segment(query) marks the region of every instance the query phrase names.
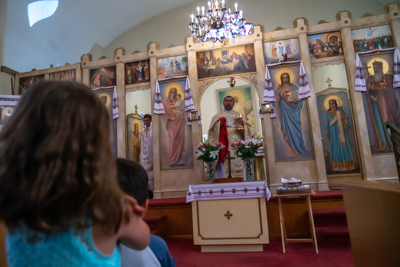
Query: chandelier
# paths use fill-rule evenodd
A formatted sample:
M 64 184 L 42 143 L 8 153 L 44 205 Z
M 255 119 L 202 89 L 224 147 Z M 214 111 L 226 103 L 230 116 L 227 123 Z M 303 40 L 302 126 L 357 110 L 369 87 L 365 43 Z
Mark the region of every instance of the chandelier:
M 196 38 L 196 42 L 204 42 L 211 41 L 215 42 L 218 40 L 222 42 L 227 39 L 231 38 L 235 38 L 252 34 L 252 32 L 254 25 L 246 22 L 245 18 L 243 18 L 243 12 L 237 10 L 238 4 L 235 2 L 235 11 L 232 12 L 230 8 L 226 10 L 225 4 L 225 0 L 213 0 L 208 2 L 208 9 L 206 12 L 204 5 L 201 9 L 197 7 L 197 16 L 191 15 L 191 22 L 188 27 L 191 31 L 191 36 Z M 200 9 L 202 14 L 200 16 Z

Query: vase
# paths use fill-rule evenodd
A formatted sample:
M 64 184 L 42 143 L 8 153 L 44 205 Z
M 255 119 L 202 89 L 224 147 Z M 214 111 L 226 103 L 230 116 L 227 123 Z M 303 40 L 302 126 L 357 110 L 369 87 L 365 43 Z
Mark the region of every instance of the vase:
M 254 169 L 253 158 L 245 158 L 243 159 L 244 167 L 244 175 L 245 181 L 253 181 L 255 180 L 254 173 Z
M 212 162 L 206 162 L 207 168 L 206 177 L 206 181 L 209 183 L 213 183 L 213 182 L 215 178 L 214 165 L 214 161 L 210 161 Z

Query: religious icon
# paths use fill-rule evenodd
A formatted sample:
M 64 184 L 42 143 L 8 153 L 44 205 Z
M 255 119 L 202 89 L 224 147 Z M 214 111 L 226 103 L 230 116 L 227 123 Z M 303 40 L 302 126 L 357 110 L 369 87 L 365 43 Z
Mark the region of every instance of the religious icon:
M 293 61 L 300 60 L 300 52 L 298 40 L 297 38 L 294 39 L 282 40 L 271 42 L 264 43 L 264 47 L 265 63 L 268 64 L 281 62 L 286 61 Z
M 160 133 L 161 138 L 160 142 L 161 148 L 161 169 L 186 168 L 193 167 L 193 148 L 191 134 L 191 127 L 187 125 L 187 115 L 184 109 L 184 92 L 186 84 L 186 80 L 178 80 L 170 82 L 160 83 L 160 91 L 163 98 L 162 102 L 165 110 L 165 114 L 161 115 L 160 125 L 161 135 Z
M 44 75 L 38 75 L 36 76 L 32 76 L 28 77 L 20 78 L 19 83 L 19 94 L 21 95 L 28 90 L 30 86 L 39 81 L 44 80 Z
M 94 69 L 90 70 L 90 86 L 92 89 L 97 88 L 104 87 L 108 87 L 115 86 L 116 84 L 116 66 L 111 66 L 109 67 L 103 67 L 98 69 Z
M 391 142 L 386 129 L 387 124 L 391 124 L 397 127 L 400 127 L 400 95 L 398 89 L 393 88 L 393 65 L 388 63 L 393 61 L 393 53 L 392 51 L 388 53 L 381 53 L 380 55 L 370 54 L 360 56 L 361 61 L 365 68 L 363 69 L 366 82 L 367 91 L 361 95 L 363 96 L 365 114 L 367 121 L 367 127 L 372 153 L 383 153 L 391 151 Z
M 149 82 L 150 80 L 150 63 L 149 59 L 144 61 L 134 62 L 125 64 L 125 83 L 126 85 L 138 83 Z
M 309 47 L 309 51 L 310 55 L 314 58 L 323 58 L 335 56 L 343 55 L 343 51 L 340 32 L 339 31 L 335 32 L 324 33 L 311 35 L 307 37 Z
M 49 73 L 49 79 L 52 80 L 70 81 L 75 81 L 76 77 L 76 70 L 74 69 L 72 69 L 70 70 L 61 71 L 57 72 Z
M 336 174 L 359 173 L 360 169 L 355 137 L 351 108 L 348 93 L 346 89 L 329 88 L 317 94 L 317 98 L 318 112 L 321 130 L 321 134 L 323 141 L 326 171 L 328 175 Z
M 276 100 L 273 104 L 277 117 L 272 119 L 276 160 L 281 161 L 308 159 L 314 158 L 310 127 L 307 101 L 303 99 L 299 99 L 299 64 L 288 67 L 281 67 L 269 68 L 273 83 Z
M 109 114 L 109 118 L 113 118 L 113 113 L 112 102 L 114 91 L 114 87 L 107 87 L 109 88 L 105 88 L 93 89 L 93 91 L 99 98 L 105 106 Z M 116 154 L 117 156 L 117 120 L 113 119 L 111 120 L 112 134 L 112 148 L 115 156 Z
M 177 76 L 181 76 L 188 75 L 188 60 L 187 55 L 179 55 L 181 56 L 176 56 L 163 58 L 159 58 L 157 61 L 158 69 L 158 79 L 169 78 Z
M 384 25 L 382 26 L 365 28 L 361 29 L 352 30 L 353 47 L 355 52 L 363 52 L 394 47 L 394 43 L 391 34 L 391 30 L 390 25 Z
M 221 76 L 233 74 L 237 73 L 241 73 L 256 72 L 254 48 L 253 45 L 242 45 L 240 46 L 230 47 L 226 50 L 219 49 L 215 49 L 210 51 L 203 51 L 196 53 L 198 76 L 199 79 L 211 77 Z

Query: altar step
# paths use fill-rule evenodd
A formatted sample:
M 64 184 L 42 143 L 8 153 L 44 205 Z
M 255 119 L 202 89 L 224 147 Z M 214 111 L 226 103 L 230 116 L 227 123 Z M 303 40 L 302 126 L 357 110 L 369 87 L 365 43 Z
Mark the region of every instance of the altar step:
M 313 215 L 318 244 L 318 245 L 325 246 L 333 245 L 336 246 L 350 246 L 350 241 L 349 232 L 347 224 L 346 214 L 344 209 L 325 209 L 321 210 L 313 210 Z
M 165 224 L 166 216 L 164 215 L 146 215 L 143 219 L 148 225 L 150 229 L 151 234 L 155 235 L 160 236 L 162 237 L 165 233 Z

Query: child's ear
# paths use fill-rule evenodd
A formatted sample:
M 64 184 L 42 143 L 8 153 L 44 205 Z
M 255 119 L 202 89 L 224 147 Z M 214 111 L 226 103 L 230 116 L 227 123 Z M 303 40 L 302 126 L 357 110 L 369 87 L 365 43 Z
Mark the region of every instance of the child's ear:
M 131 197 L 132 196 L 125 195 L 125 199 L 126 199 L 128 203 L 132 213 L 138 215 L 142 217 L 144 216 L 146 211 L 145 207 L 140 206 L 135 198 Z

